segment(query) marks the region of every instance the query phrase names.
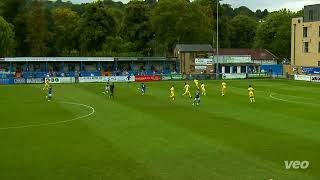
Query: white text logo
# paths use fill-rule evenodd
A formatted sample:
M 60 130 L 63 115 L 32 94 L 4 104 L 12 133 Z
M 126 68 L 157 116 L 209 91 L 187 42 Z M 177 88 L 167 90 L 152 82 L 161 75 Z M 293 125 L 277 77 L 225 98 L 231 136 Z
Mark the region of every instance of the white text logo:
M 309 165 L 309 161 L 285 161 L 285 168 L 288 169 L 307 169 Z

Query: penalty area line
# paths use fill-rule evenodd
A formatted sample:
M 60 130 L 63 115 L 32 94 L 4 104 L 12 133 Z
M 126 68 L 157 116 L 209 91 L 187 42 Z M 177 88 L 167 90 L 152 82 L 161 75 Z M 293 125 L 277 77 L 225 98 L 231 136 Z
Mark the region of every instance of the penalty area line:
M 33 124 L 17 126 L 6 127 L 4 128 L 0 128 L 0 130 L 20 129 L 26 128 L 41 127 L 50 126 L 52 125 L 63 124 L 75 121 L 92 116 L 95 112 L 95 109 L 91 106 L 84 104 L 72 102 L 67 102 L 63 101 L 59 102 L 59 101 L 56 103 L 68 104 L 80 106 L 84 107 L 88 109 L 91 109 L 91 112 L 88 114 L 81 116 L 73 118 L 68 120 L 60 121 L 49 123 Z
M 276 97 L 274 97 L 274 94 L 270 94 L 269 97 L 272 99 L 284 102 L 292 103 L 299 104 L 312 105 L 319 106 L 320 104 L 311 103 L 303 102 L 294 101 L 280 98 Z M 293 96 L 298 98 L 300 97 L 297 96 Z

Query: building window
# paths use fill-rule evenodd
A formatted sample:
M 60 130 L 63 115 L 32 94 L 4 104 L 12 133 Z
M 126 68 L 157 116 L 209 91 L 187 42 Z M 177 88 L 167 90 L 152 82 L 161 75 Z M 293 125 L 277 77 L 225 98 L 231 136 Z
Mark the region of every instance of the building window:
M 320 66 L 320 61 L 318 61 L 318 66 Z
M 304 52 L 307 53 L 309 52 L 309 44 L 310 43 L 306 42 L 304 44 Z
M 230 66 L 225 66 L 225 73 L 230 73 Z
M 320 41 L 318 44 L 318 53 L 320 53 Z
M 320 25 L 319 27 L 319 38 L 320 36 Z
M 309 10 L 309 21 L 313 21 L 313 10 Z
M 246 66 L 241 66 L 241 73 L 246 73 Z
M 303 27 L 303 37 L 308 37 L 308 28 L 307 27 Z
M 237 66 L 233 66 L 232 69 L 232 73 L 238 73 L 237 70 Z

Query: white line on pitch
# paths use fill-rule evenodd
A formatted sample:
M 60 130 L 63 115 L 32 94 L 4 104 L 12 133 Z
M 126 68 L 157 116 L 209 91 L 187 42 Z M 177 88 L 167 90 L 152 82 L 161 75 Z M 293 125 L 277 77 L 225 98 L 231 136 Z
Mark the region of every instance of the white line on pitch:
M 64 101 L 58 103 L 76 105 L 85 107 L 92 110 L 91 111 L 89 114 L 78 117 L 68 120 L 61 121 L 49 123 L 36 124 L 32 124 L 19 126 L 14 126 L 10 127 L 0 128 L 0 130 L 18 129 L 26 128 L 39 127 L 41 127 L 53 125 L 62 124 L 74 121 L 88 117 L 94 114 L 95 113 L 95 109 L 91 106 L 79 103 L 69 102 L 62 102 Z

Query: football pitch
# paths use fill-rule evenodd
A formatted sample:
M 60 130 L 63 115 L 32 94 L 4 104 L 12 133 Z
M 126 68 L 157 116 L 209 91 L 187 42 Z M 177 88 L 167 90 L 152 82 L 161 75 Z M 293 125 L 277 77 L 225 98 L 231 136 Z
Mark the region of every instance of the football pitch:
M 220 88 L 221 81 L 205 81 L 207 88 L 207 97 L 201 96 L 201 106 L 192 106 L 193 99 L 181 96 L 184 82 L 148 82 L 146 96 L 141 96 L 139 89 L 141 83 L 131 83 L 115 84 L 115 99 L 110 99 L 103 95 L 104 84 L 65 84 L 53 85 L 54 100 L 48 103 L 45 98 L 47 92 L 42 90 L 43 85 L 20 85 L 0 86 L 0 180 L 230 180 L 299 180 L 320 179 L 320 84 L 285 80 L 231 80 L 227 82 L 227 93 L 225 97 L 221 97 Z M 309 166 L 305 169 L 286 169 L 286 161 L 309 161 Z M 249 83 L 255 88 L 256 103 L 250 105 L 247 90 Z M 169 89 L 173 83 L 175 87 L 176 101 L 172 102 L 169 98 Z M 193 97 L 196 86 L 190 82 Z

